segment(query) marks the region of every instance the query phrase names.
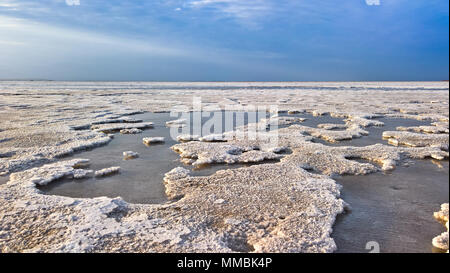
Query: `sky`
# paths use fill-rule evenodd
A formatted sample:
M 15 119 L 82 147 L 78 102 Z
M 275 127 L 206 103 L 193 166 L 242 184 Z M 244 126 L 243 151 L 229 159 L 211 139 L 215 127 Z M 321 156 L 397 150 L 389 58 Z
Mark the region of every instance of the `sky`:
M 29 79 L 119 81 L 370 81 L 449 80 L 449 0 L 195 0 L 0 0 L 0 79 Z

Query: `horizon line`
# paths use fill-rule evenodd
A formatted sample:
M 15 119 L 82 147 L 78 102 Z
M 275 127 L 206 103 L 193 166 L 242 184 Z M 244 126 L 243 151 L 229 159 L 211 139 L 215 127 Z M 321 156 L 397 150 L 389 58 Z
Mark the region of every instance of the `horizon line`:
M 177 81 L 178 80 L 170 81 L 146 80 L 62 80 L 40 79 L 0 79 L 0 82 L 11 81 L 48 82 L 143 82 L 166 83 L 260 83 L 271 83 L 269 82 L 278 83 L 284 83 L 289 82 L 293 83 L 312 82 L 449 82 L 449 79 L 441 80 L 285 80 L 287 81 L 278 80 L 270 81 L 272 80 L 262 81 L 264 80 L 252 81 L 232 81 L 234 80 L 226 81 L 211 81 L 203 80 L 181 81 L 183 80 Z

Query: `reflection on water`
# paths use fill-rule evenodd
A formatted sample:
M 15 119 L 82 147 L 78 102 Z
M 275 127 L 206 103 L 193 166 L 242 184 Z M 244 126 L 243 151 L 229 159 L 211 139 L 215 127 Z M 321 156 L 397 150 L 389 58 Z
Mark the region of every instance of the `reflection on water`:
M 378 173 L 362 176 L 344 176 L 336 179 L 343 187 L 341 196 L 351 207 L 351 212 L 338 216 L 332 236 L 335 240 L 338 247 L 338 252 L 369 252 L 365 248 L 367 242 L 374 241 L 379 243 L 381 252 L 433 252 L 431 240 L 444 231 L 445 227 L 433 218 L 433 213 L 439 210 L 441 204 L 449 201 L 449 161 L 440 162 L 441 168 L 428 160 L 420 160 L 408 167 L 400 167 L 396 170 L 388 174 Z

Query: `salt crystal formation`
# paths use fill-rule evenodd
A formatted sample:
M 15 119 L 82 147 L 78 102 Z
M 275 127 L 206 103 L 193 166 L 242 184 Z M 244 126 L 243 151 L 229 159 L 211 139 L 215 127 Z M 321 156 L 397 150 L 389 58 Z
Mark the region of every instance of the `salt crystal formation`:
M 400 145 L 404 145 L 414 147 L 439 147 L 444 150 L 448 151 L 449 141 L 449 134 L 427 134 L 415 133 L 404 131 L 384 131 L 383 134 L 383 138 L 388 139 L 389 143 L 396 146 Z
M 175 120 L 166 122 L 166 126 L 169 127 L 184 127 L 186 125 L 187 121 L 186 119 L 178 119 L 180 120 Z
M 222 142 L 226 141 L 226 137 L 222 134 L 210 134 L 212 135 L 207 135 L 203 137 L 200 137 L 199 140 L 203 142 Z
M 331 178 L 334 174 L 363 174 L 392 169 L 404 160 L 433 157 L 438 160 L 448 158 L 448 125 L 449 82 L 423 83 L 197 83 L 158 83 L 164 90 L 142 87 L 143 83 L 127 83 L 125 88 L 111 88 L 95 82 L 95 88 L 73 89 L 60 82 L 43 82 L 37 86 L 30 81 L 14 86 L 0 82 L 0 174 L 11 174 L 9 182 L 0 186 L 0 252 L 316 252 L 334 252 L 337 247 L 331 235 L 336 216 L 347 206 L 340 196 L 341 187 Z M 251 139 L 234 138 L 235 132 L 179 144 L 173 147 L 185 161 L 195 165 L 253 162 L 266 163 L 243 168 L 223 170 L 209 176 L 192 176 L 189 170 L 179 167 L 165 174 L 164 183 L 170 203 L 152 205 L 130 204 L 119 198 L 73 198 L 41 194 L 39 187 L 66 177 L 81 178 L 90 176 L 92 171 L 85 169 L 89 161 L 81 159 L 55 162 L 62 156 L 106 144 L 111 140 L 109 133 L 132 128 L 147 129 L 154 125 L 127 117 L 144 111 L 159 112 L 170 111 L 173 106 L 185 106 L 186 111 L 193 111 L 192 97 L 200 97 L 208 109 L 235 109 L 242 112 L 244 105 L 271 105 L 276 103 L 278 108 L 269 110 L 275 113 L 309 113 L 317 116 L 328 115 L 345 119 L 345 126 L 314 128 L 301 125 L 301 120 L 287 119 L 272 119 L 289 127 L 277 130 L 278 140 L 276 146 L 263 138 Z M 386 133 L 386 137 L 397 140 L 398 146 L 377 144 L 365 147 L 332 147 L 312 142 L 318 138 L 333 141 L 365 136 L 367 127 L 383 125 L 375 119 L 382 116 L 430 121 L 432 127 L 399 129 L 394 133 Z M 252 127 L 267 127 L 267 122 L 238 128 L 242 132 Z M 433 243 L 442 247 L 447 237 L 436 238 Z M 106 174 L 118 168 L 99 172 Z M 364 159 L 369 163 L 360 163 L 357 159 Z M 232 86 L 232 92 L 222 90 Z M 198 139 L 185 137 L 186 141 Z
M 100 177 L 107 176 L 119 173 L 120 171 L 120 167 L 109 167 L 111 168 L 106 168 L 99 170 L 95 172 L 95 177 Z
M 324 124 L 318 124 L 317 127 L 320 128 L 328 130 L 343 129 L 347 129 L 347 125 L 343 124 L 333 124 L 328 123 Z
M 187 143 L 179 144 L 173 146 L 172 148 L 175 152 L 179 153 L 182 158 L 196 159 L 191 165 L 197 166 L 215 163 L 225 163 L 229 164 L 238 163 L 261 162 L 265 160 L 271 160 L 280 159 L 282 156 L 272 152 L 266 152 L 252 149 L 254 147 L 216 143 L 198 142 L 191 142 Z
M 93 174 L 94 174 L 94 171 L 92 170 L 79 169 L 75 169 L 73 172 L 73 178 L 76 179 L 81 179 L 89 177 Z
M 348 115 L 346 121 L 345 119 L 346 123 L 350 128 L 353 124 L 354 128 L 355 126 L 362 127 L 378 126 L 383 126 L 384 124 L 383 122 L 372 119 L 375 117 L 378 117 L 378 115 L 367 115 L 363 114 L 359 116 L 352 115 Z
M 200 138 L 200 136 L 196 135 L 179 135 L 178 137 L 177 135 L 177 140 L 181 142 L 198 141 Z
M 305 121 L 306 120 L 305 118 L 289 117 L 272 116 L 271 118 L 267 119 L 261 119 L 260 122 L 269 125 L 291 125 L 295 123 L 300 123 Z
M 399 131 L 407 131 L 419 133 L 439 134 L 449 134 L 448 123 L 447 126 L 441 126 L 440 123 L 434 126 L 426 126 L 406 127 L 402 127 L 402 126 L 395 128 Z
M 308 127 L 304 126 L 296 126 L 295 128 L 301 133 L 310 135 L 319 138 L 323 139 L 330 142 L 334 142 L 346 140 L 350 140 L 354 138 L 359 138 L 365 135 L 368 135 L 368 132 L 364 130 L 357 126 L 350 127 L 343 131 L 334 131 L 325 129 Z
M 109 124 L 95 125 L 91 127 L 91 129 L 97 132 L 110 133 L 123 130 L 126 129 L 144 129 L 153 128 L 153 125 L 154 126 L 152 122 L 147 122 L 143 123 L 137 123 L 129 124 L 125 123 L 115 124 Z
M 148 138 L 143 138 L 143 143 L 147 145 L 155 144 L 159 143 L 163 143 L 165 142 L 165 138 L 163 137 L 146 137 Z
M 122 117 L 118 118 L 114 117 L 109 117 L 102 119 L 93 121 L 91 124 L 94 125 L 101 124 L 120 123 L 139 123 L 143 122 L 143 121 L 139 119 L 135 119 L 127 117 Z
M 434 238 L 432 242 L 435 247 L 440 249 L 449 251 L 449 205 L 450 204 L 446 203 L 441 205 L 441 210 L 438 212 L 434 212 L 434 216 L 437 220 L 442 222 L 446 224 L 445 225 L 447 229 L 447 231 L 438 236 Z
M 125 160 L 127 160 L 134 159 L 139 157 L 139 154 L 135 152 L 131 151 L 125 151 L 124 153 L 123 151 L 123 156 Z
M 26 180 L 34 184 L 41 186 L 46 185 L 56 180 L 60 179 L 64 177 L 68 177 L 72 176 L 75 178 L 82 178 L 91 173 L 91 171 L 80 169 L 75 168 L 87 167 L 89 164 L 89 160 L 85 159 L 76 159 L 69 161 L 57 163 L 39 168 L 34 168 L 23 172 L 11 174 L 10 180 Z
M 140 129 L 134 128 L 130 128 L 132 129 L 124 129 L 120 130 L 120 133 L 123 134 L 137 134 L 142 133 L 142 130 Z

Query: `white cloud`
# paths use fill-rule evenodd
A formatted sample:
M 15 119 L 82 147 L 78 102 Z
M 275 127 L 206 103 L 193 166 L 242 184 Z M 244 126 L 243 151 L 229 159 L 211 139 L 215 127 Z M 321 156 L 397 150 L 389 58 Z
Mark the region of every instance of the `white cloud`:
M 116 35 L 74 28 L 73 26 L 53 25 L 33 20 L 0 15 L 0 53 L 0 72 L 0 76 L 12 78 L 24 77 L 39 78 L 66 78 L 65 73 L 72 70 L 82 77 L 88 73 L 83 68 L 97 65 L 105 71 L 105 76 L 110 70 L 116 71 L 120 70 L 114 67 L 110 69 L 112 62 L 118 61 L 127 67 L 135 67 L 133 62 L 148 62 L 147 64 L 139 66 L 142 71 L 151 71 L 157 75 L 165 75 L 170 71 L 181 71 L 185 66 L 212 67 L 226 71 L 251 71 L 252 75 L 261 70 L 261 73 L 267 73 L 276 69 L 282 69 L 284 73 L 290 73 L 289 69 L 269 67 L 262 65 L 268 60 L 284 58 L 275 52 L 265 52 L 254 50 L 246 50 L 222 48 L 216 45 L 209 45 L 186 41 L 179 37 L 168 36 L 159 38 L 146 36 L 139 39 L 125 35 Z M 228 10 L 242 8 L 242 5 L 232 5 L 224 8 Z M 57 3 L 64 5 L 65 1 L 61 0 Z M 190 7 L 182 6 L 183 11 Z M 175 65 L 171 69 L 170 64 L 180 64 Z M 27 3 L 21 2 L 21 7 Z M 127 75 L 132 73 L 130 69 Z
M 18 4 L 10 3 L 0 3 L 0 7 L 3 8 L 10 8 L 18 6 L 16 5 Z
M 218 14 L 223 16 L 232 17 L 245 21 L 248 23 L 253 21 L 253 23 L 255 19 L 261 18 L 275 11 L 276 6 L 273 5 L 272 1 L 264 0 L 249 0 L 245 1 L 239 0 L 195 0 L 189 2 L 188 6 L 191 8 L 208 8 L 212 10 Z
M 65 0 L 66 4 L 70 6 L 79 6 L 81 4 L 80 1 L 81 0 Z
M 25 43 L 18 41 L 4 40 L 0 40 L 0 45 L 16 46 L 18 46 L 25 45 Z
M 9 38 L 3 41 L 2 45 L 13 45 L 8 40 L 15 41 L 18 39 L 22 40 L 26 39 L 25 44 L 38 44 L 41 46 L 47 45 L 50 47 L 54 45 L 67 45 L 94 46 L 106 46 L 109 48 L 121 49 L 153 55 L 164 56 L 184 56 L 189 53 L 183 49 L 171 47 L 162 42 L 148 41 L 117 37 L 87 31 L 83 31 L 75 29 L 52 26 L 28 20 L 2 16 L 0 14 L 0 37 Z
M 16 9 L 20 6 L 14 1 L 10 0 L 2 0 L 2 2 L 0 2 L 0 9 L 13 10 L 18 10 Z
M 69 52 L 73 51 L 83 54 L 84 50 L 90 50 L 100 55 L 106 51 L 111 52 L 117 52 L 117 54 L 140 54 L 143 56 L 151 56 L 159 58 L 172 58 L 188 59 L 217 64 L 226 65 L 238 63 L 244 59 L 255 60 L 282 58 L 283 56 L 273 52 L 248 51 L 230 50 L 222 48 L 214 48 L 197 45 L 189 45 L 176 40 L 166 41 L 148 39 L 140 40 L 126 37 L 122 37 L 107 35 L 95 32 L 86 31 L 65 27 L 58 27 L 40 23 L 34 21 L 9 17 L 0 15 L 0 53 L 4 49 L 13 50 L 15 45 L 20 45 L 28 48 L 40 48 L 49 52 Z
M 374 5 L 377 6 L 381 5 L 381 1 L 379 0 L 365 0 L 367 5 L 372 6 Z

